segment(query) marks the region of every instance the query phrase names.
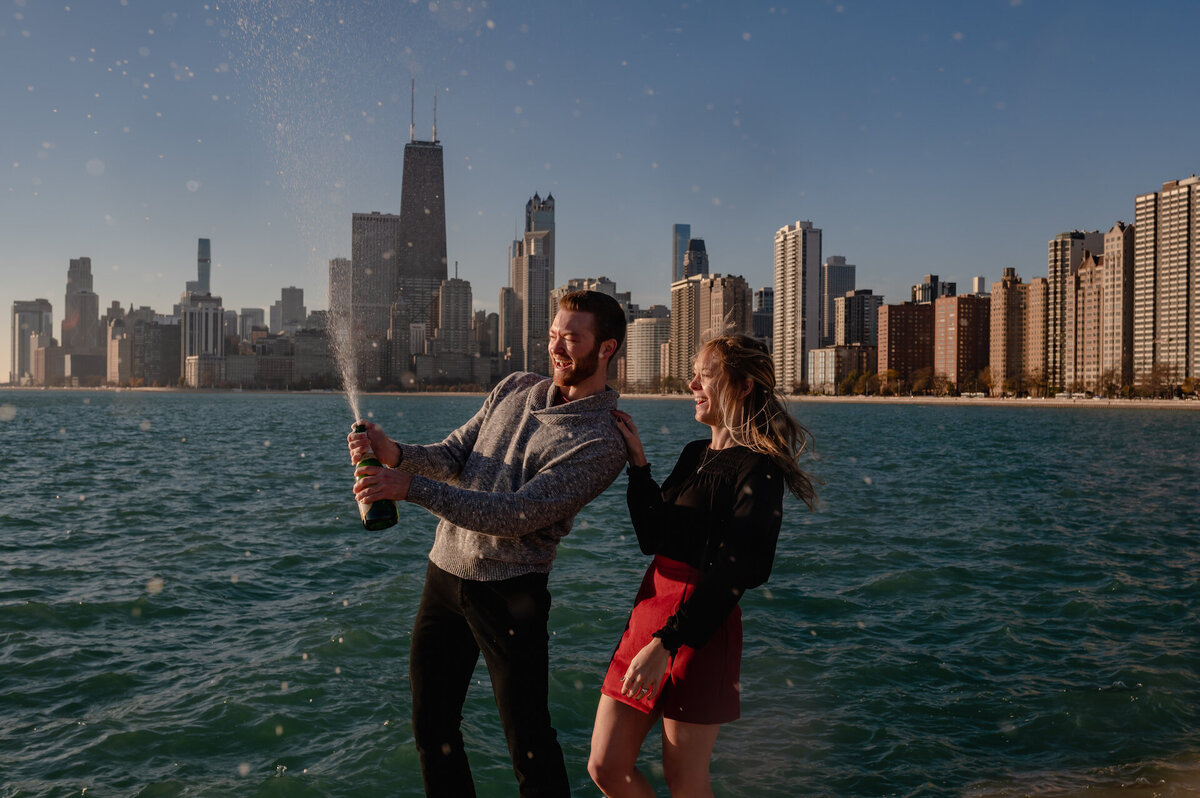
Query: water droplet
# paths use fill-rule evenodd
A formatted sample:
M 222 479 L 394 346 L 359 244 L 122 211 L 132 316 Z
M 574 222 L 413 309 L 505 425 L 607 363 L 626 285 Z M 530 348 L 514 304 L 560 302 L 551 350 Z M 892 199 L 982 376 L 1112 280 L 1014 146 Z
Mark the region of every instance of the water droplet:
M 271 443 L 269 440 L 265 440 L 263 444 L 265 448 L 266 447 L 268 447 L 272 444 Z
M 243 777 L 245 777 L 249 775 L 251 769 L 249 763 L 244 762 L 238 765 L 238 774 Z
M 232 584 L 236 584 L 239 582 L 239 578 L 237 574 L 232 574 L 230 577 L 230 581 Z
M 144 420 L 140 422 L 139 427 L 143 432 L 150 431 L 152 425 L 149 420 Z
M 286 681 L 282 681 L 280 687 L 281 692 L 287 692 L 289 689 L 289 683 Z
M 6 422 L 11 421 L 15 418 L 17 410 L 15 406 L 10 404 L 0 405 L 0 422 Z
M 146 591 L 152 595 L 156 595 L 162 593 L 164 586 L 164 580 L 160 577 L 153 577 L 147 582 Z

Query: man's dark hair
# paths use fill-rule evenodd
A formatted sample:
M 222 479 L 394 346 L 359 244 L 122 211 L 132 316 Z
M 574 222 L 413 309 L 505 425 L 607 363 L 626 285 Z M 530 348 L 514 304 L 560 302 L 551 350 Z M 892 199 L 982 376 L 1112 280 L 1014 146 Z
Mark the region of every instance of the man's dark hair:
M 619 303 L 611 296 L 600 292 L 587 290 L 579 290 L 565 294 L 559 301 L 558 305 L 561 310 L 590 313 L 593 317 L 597 344 L 609 339 L 614 339 L 617 343 L 614 356 L 620 349 L 625 337 L 626 327 L 626 316 Z

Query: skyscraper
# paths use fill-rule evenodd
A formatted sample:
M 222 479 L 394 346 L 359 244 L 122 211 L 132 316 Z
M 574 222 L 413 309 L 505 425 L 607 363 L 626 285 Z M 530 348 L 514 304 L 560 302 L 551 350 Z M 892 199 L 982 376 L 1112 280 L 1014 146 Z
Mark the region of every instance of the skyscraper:
M 99 320 L 99 297 L 93 290 L 93 282 L 90 257 L 81 257 L 69 261 L 64 307 L 64 315 L 61 325 L 61 345 L 67 355 L 81 354 L 86 355 L 104 351 Z
M 544 200 L 535 192 L 534 196 L 527 202 L 525 210 L 525 224 L 524 229 L 525 233 L 543 231 L 547 233 L 543 246 L 548 263 L 549 284 L 553 287 L 555 283 L 555 242 L 556 238 L 555 229 L 555 201 L 552 194 L 548 195 Z
M 455 277 L 444 280 L 440 288 L 438 305 L 439 315 L 436 337 L 438 355 L 466 355 L 473 354 L 475 350 L 475 342 L 473 334 L 472 289 L 468 281 Z
M 628 327 L 626 350 L 626 382 L 632 391 L 654 392 L 658 390 L 663 373 L 661 354 L 664 344 L 670 341 L 670 319 L 662 317 L 658 318 L 646 317 L 633 320 Z
M 1016 391 L 1023 379 L 1024 364 L 1026 312 L 1029 286 L 1021 281 L 1014 268 L 1005 267 L 1001 280 L 993 284 L 991 292 L 989 369 L 991 373 L 994 394 L 1001 395 L 1006 391 Z
M 358 344 L 367 338 L 384 339 L 390 326 L 390 308 L 396 296 L 396 266 L 401 217 L 396 214 L 370 213 L 353 213 L 348 292 L 344 288 L 339 294 L 348 293 L 352 335 L 352 339 Z M 331 281 L 334 276 L 331 262 Z M 335 294 L 331 287 L 331 300 Z
M 1118 221 L 1105 236 L 1104 263 L 1104 282 L 1102 294 L 1102 333 L 1100 370 L 1102 378 L 1111 380 L 1119 388 L 1133 383 L 1133 370 L 1132 366 L 1134 318 L 1133 307 L 1134 295 L 1135 227 Z
M 9 382 L 14 385 L 26 384 L 32 381 L 34 369 L 33 350 L 32 344 L 37 336 L 53 336 L 52 304 L 44 298 L 30 301 L 14 301 L 12 306 L 11 329 L 11 353 Z
M 822 231 L 810 221 L 798 221 L 778 230 L 775 235 L 774 252 L 774 290 L 773 353 L 777 383 L 784 393 L 792 392 L 803 382 L 807 381 L 807 352 L 820 344 L 820 274 Z
M 1067 278 L 1067 289 L 1065 299 L 1064 332 L 1063 384 L 1066 389 L 1072 391 L 1096 390 L 1099 384 L 1102 334 L 1102 293 L 1104 270 L 1103 255 L 1087 251 L 1078 269 Z
M 691 234 L 690 224 L 674 224 L 672 228 L 672 265 L 670 282 L 673 283 L 684 278 L 684 257 Z
M 1200 375 L 1200 222 L 1200 176 L 1165 182 L 1161 191 L 1140 195 L 1135 199 L 1134 314 L 1134 371 L 1136 380 L 1144 381 L 1154 372 L 1180 380 Z
M 1041 396 L 1048 386 L 1047 373 L 1049 359 L 1048 322 L 1047 324 L 1049 290 L 1047 278 L 1037 277 L 1030 280 L 1026 313 L 1024 360 L 1024 375 L 1031 393 Z
M 513 242 L 511 261 L 511 277 L 515 296 L 519 303 L 520 323 L 520 344 L 522 360 L 513 365 L 522 370 L 545 375 L 549 372 L 548 335 L 550 320 L 550 292 L 552 288 L 549 257 L 546 248 L 553 238 L 550 230 L 542 229 L 524 233 L 522 240 Z
M 695 276 L 707 276 L 709 272 L 709 261 L 704 239 L 693 238 L 689 239 L 683 258 L 682 266 L 684 278 Z
M 834 302 L 855 290 L 855 265 L 847 264 L 844 256 L 832 255 L 821 264 L 821 333 L 820 346 L 831 346 L 834 342 Z
M 197 249 L 197 280 L 186 282 L 186 292 L 204 295 L 211 293 L 211 240 L 206 238 L 199 238 Z
M 1063 387 L 1066 330 L 1065 325 L 1068 278 L 1076 273 L 1086 252 L 1099 253 L 1103 251 L 1103 234 L 1098 231 L 1085 232 L 1077 230 L 1061 233 L 1049 242 L 1048 251 L 1046 318 L 1047 353 L 1046 378 L 1051 386 Z
M 697 274 L 672 284 L 668 376 L 684 380 L 691 380 L 693 360 L 702 343 L 718 335 L 749 331 L 751 290 L 743 277 L 715 274 L 708 276 Z
M 405 145 L 395 277 L 392 297 L 403 295 L 408 306 L 416 316 L 411 321 L 427 323 L 428 334 L 432 335 L 437 323 L 435 298 L 448 275 L 444 189 L 443 152 L 437 137 L 435 121 L 432 141 L 411 140 Z

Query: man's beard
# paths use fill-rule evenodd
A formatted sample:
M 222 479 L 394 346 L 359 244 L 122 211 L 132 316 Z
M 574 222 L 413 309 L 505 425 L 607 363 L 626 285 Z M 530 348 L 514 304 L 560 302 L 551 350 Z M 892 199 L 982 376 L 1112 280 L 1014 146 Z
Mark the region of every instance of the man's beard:
M 569 387 L 577 385 L 592 377 L 597 372 L 599 365 L 598 354 L 599 348 L 597 344 L 589 354 L 573 361 L 572 368 L 564 373 L 555 369 L 554 382 L 560 387 Z

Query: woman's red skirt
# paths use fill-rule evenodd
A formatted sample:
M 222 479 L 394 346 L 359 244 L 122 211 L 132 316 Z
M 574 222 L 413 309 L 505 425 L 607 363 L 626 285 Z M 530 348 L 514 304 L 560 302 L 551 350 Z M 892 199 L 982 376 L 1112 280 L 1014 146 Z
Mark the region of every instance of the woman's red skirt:
M 657 555 L 644 576 L 623 635 L 611 659 L 601 690 L 602 694 L 648 714 L 659 712 L 666 718 L 688 723 L 717 724 L 736 720 L 740 714 L 740 663 L 742 644 L 741 611 L 736 606 L 722 625 L 700 649 L 682 645 L 669 664 L 662 689 L 654 699 L 638 699 L 621 695 L 621 680 L 634 657 L 677 610 L 695 587 L 701 577 L 701 572 L 687 564 Z

